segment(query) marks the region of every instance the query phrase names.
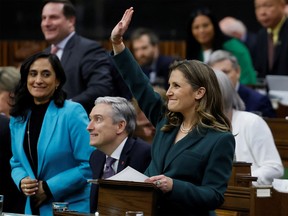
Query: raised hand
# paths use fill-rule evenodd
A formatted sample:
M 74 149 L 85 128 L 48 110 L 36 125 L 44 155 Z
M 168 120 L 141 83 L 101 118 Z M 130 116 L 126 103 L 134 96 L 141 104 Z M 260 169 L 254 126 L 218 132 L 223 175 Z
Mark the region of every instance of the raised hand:
M 132 16 L 134 12 L 133 7 L 130 7 L 130 8 L 126 10 L 122 18 L 117 24 L 114 28 L 111 33 L 111 40 L 113 45 L 118 45 L 122 43 L 123 41 L 123 36 L 126 31 L 127 30 L 129 25 L 131 21 Z

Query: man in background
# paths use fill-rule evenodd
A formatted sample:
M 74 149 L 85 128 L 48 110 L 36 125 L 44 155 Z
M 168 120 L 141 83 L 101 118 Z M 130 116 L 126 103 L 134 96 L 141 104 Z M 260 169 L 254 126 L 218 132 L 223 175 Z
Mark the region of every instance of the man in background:
M 288 75 L 288 63 L 287 59 L 288 53 L 288 22 L 285 13 L 285 0 L 254 0 L 256 17 L 258 21 L 263 27 L 259 32 L 257 36 L 256 50 L 255 55 L 254 62 L 255 68 L 258 73 L 258 77 L 265 78 L 267 74 L 276 75 Z
M 245 105 L 246 111 L 253 112 L 260 115 L 264 117 L 276 117 L 276 113 L 272 106 L 271 102 L 268 96 L 260 93 L 256 91 L 251 88 L 246 86 L 239 83 L 239 80 L 241 72 L 240 66 L 238 63 L 237 58 L 230 53 L 226 51 L 222 50 L 217 50 L 212 53 L 208 62 L 209 65 L 215 69 L 223 71 L 230 79 L 234 88 L 236 89 L 239 95 L 243 101 Z
M 157 85 L 166 89 L 167 89 L 168 85 L 168 81 L 169 69 L 170 64 L 174 62 L 177 59 L 174 57 L 161 55 L 159 49 L 159 39 L 157 35 L 151 30 L 147 28 L 136 28 L 132 33 L 130 39 L 132 51 L 135 58 L 141 67 L 144 72 L 149 78 L 152 85 Z
M 95 105 L 90 114 L 90 122 L 87 128 L 90 134 L 90 145 L 98 148 L 91 154 L 89 162 L 93 175 L 93 179 L 97 179 L 101 178 L 106 179 L 121 171 L 128 166 L 130 166 L 140 172 L 144 173 L 150 162 L 151 158 L 151 145 L 138 138 L 132 136 L 135 130 L 136 124 L 136 113 L 132 104 L 124 98 L 120 97 L 98 97 L 95 102 Z M 97 210 L 98 196 L 98 184 L 93 184 L 91 188 L 90 199 L 90 209 L 91 213 L 95 213 Z
M 48 0 L 43 3 L 41 28 L 45 38 L 51 45 L 46 51 L 56 54 L 60 59 L 65 72 L 67 79 L 63 89 L 67 94 L 67 98 L 82 104 L 88 114 L 91 110 L 95 99 L 100 96 L 113 95 L 114 86 L 111 73 L 112 67 L 111 61 L 105 50 L 101 47 L 99 43 L 83 37 L 79 35 L 75 32 L 76 12 L 74 5 L 68 0 Z
M 230 16 L 227 16 L 225 17 L 219 21 L 219 26 L 221 30 L 225 35 L 239 39 L 242 42 L 246 45 L 250 52 L 252 58 L 253 58 L 255 54 L 255 50 L 256 42 L 257 38 L 256 33 L 254 33 L 250 31 L 248 31 L 246 25 L 240 20 Z

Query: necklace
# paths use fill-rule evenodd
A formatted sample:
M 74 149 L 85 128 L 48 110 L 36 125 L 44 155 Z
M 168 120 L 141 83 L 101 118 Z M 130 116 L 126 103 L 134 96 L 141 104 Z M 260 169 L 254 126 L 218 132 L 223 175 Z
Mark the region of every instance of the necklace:
M 30 138 L 30 122 L 31 116 L 28 121 L 27 133 L 28 143 L 29 154 L 31 159 L 32 165 L 34 168 L 35 166 L 34 161 L 32 155 L 31 145 Z
M 193 128 L 195 126 L 193 125 L 189 128 L 185 128 L 183 124 L 183 121 L 182 124 L 180 126 L 180 131 L 185 134 L 189 133 Z

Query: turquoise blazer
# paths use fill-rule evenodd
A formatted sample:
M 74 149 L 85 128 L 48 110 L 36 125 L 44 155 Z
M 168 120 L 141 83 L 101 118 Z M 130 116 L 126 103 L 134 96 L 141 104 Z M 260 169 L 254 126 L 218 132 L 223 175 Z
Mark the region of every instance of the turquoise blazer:
M 144 75 L 128 49 L 126 49 L 122 52 L 114 57 L 116 64 L 126 83 L 137 100 L 141 108 L 154 126 L 156 126 L 156 134 L 153 141 L 152 148 L 152 161 L 144 174 L 151 176 L 163 174 L 173 179 L 173 187 L 172 191 L 166 194 L 162 194 L 162 198 L 159 201 L 159 211 L 156 215 L 214 215 L 214 209 L 218 208 L 224 201 L 224 196 L 232 169 L 235 146 L 235 140 L 233 135 L 229 132 L 221 132 L 213 129 L 203 128 L 195 129 L 182 139 L 175 144 L 174 143 L 179 127 L 175 127 L 171 132 L 163 132 L 160 130 L 167 121 L 164 115 L 166 109 L 160 96 L 156 93 L 150 85 L 148 78 Z
M 39 137 L 38 144 L 38 167 L 37 176 L 34 175 L 28 160 L 24 151 L 23 144 L 28 118 L 25 122 L 21 121 L 17 118 L 12 117 L 10 121 L 11 136 L 12 142 L 12 151 L 13 155 L 10 161 L 12 169 L 12 178 L 19 188 L 21 179 L 30 176 L 32 179 L 45 180 L 47 183 L 53 196 L 54 197 L 40 207 L 40 215 L 52 215 L 52 202 L 57 201 L 65 201 L 69 202 L 69 209 L 84 212 L 89 212 L 89 202 L 90 186 L 86 181 L 93 176 L 89 164 L 89 158 L 94 148 L 90 147 L 89 142 L 90 137 L 86 128 L 88 124 L 88 118 L 86 112 L 80 104 L 67 100 L 62 108 L 59 108 L 51 101 L 46 112 Z M 25 214 L 31 214 L 30 199 L 28 196 L 25 209 Z

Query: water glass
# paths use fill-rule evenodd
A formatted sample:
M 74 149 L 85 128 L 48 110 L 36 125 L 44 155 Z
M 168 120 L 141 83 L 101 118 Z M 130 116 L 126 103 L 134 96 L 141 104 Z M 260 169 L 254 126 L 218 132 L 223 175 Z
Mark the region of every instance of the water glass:
M 69 204 L 68 202 L 53 202 L 52 204 L 53 212 L 63 212 L 68 210 Z

